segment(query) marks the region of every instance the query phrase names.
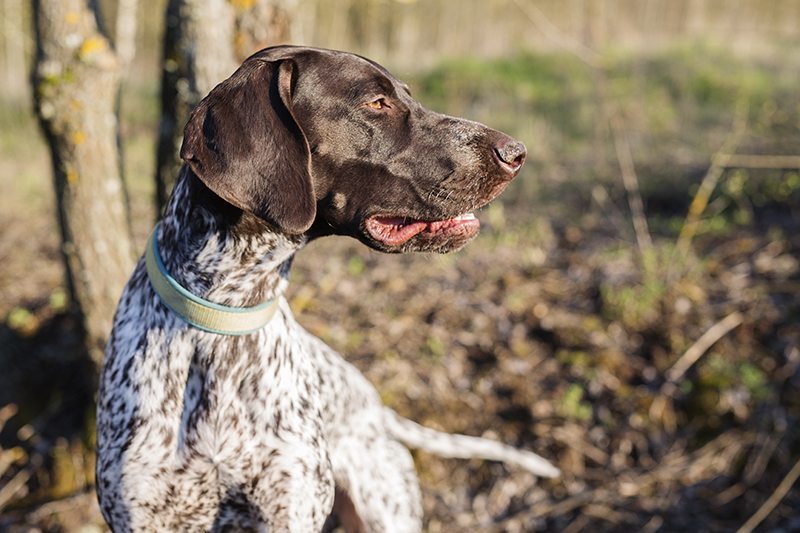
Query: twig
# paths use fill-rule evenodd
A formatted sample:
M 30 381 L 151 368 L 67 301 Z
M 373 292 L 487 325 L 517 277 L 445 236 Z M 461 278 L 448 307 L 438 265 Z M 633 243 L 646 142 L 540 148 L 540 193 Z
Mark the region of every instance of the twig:
M 615 510 L 608 506 L 603 504 L 599 504 L 589 503 L 583 510 L 583 514 L 595 518 L 603 520 L 612 524 L 617 525 L 624 523 L 630 523 L 634 521 L 631 518 L 630 513 L 626 513 L 622 511 Z
M 523 0 L 512 0 L 515 5 L 519 8 L 542 34 L 546 39 L 550 41 L 558 47 L 568 51 L 588 65 L 594 68 L 599 68 L 599 56 L 595 51 L 579 42 L 567 36 L 535 5 L 529 2 L 523 2 Z
M 0 490 L 0 509 L 1 511 L 4 507 L 28 481 L 30 477 L 30 473 L 26 470 L 21 470 L 4 486 Z
M 50 516 L 80 507 L 84 507 L 95 503 L 94 490 L 88 490 L 84 487 L 74 492 L 55 500 L 49 501 L 37 507 L 32 511 L 26 515 L 26 519 L 33 522 L 37 522 L 45 519 Z
M 652 419 L 660 419 L 665 428 L 670 432 L 674 432 L 676 428 L 676 421 L 673 413 L 671 400 L 674 396 L 677 389 L 677 383 L 694 363 L 715 343 L 734 328 L 741 324 L 743 317 L 740 312 L 734 312 L 713 325 L 678 359 L 666 373 L 666 380 L 660 389 L 660 394 L 655 396 L 649 408 L 649 414 Z
M 610 199 L 607 189 L 600 184 L 596 184 L 592 189 L 591 194 L 594 201 L 607 215 L 607 217 L 619 234 L 624 234 L 627 228 L 627 224 L 621 211 Z
M 579 533 L 586 530 L 586 529 L 590 524 L 590 519 L 587 515 L 580 514 L 571 522 L 564 528 L 562 533 Z
M 743 483 L 735 483 L 710 499 L 715 506 L 721 506 L 725 505 L 744 494 L 747 490 L 747 486 Z
M 748 459 L 742 471 L 741 480 L 748 485 L 752 485 L 761 479 L 780 442 L 785 435 L 786 432 L 774 427 L 767 430 L 759 431 L 754 448 L 755 453 L 748 454 Z
M 703 179 L 697 192 L 691 202 L 686 218 L 679 235 L 676 246 L 676 256 L 684 256 L 688 253 L 691 242 L 696 233 L 700 218 L 705 210 L 712 194 L 716 187 L 724 171 L 729 165 L 735 151 L 738 146 L 746 128 L 746 106 L 741 105 L 734 120 L 733 129 L 721 147 L 712 158 L 712 163 Z
M 725 160 L 725 167 L 730 168 L 772 169 L 800 169 L 800 156 L 796 155 L 763 155 L 741 154 L 720 154 Z
M 3 476 L 14 464 L 19 462 L 27 457 L 24 451 L 19 447 L 8 449 L 4 449 L 0 448 L 0 476 Z
M 574 449 L 582 455 L 591 459 L 599 464 L 606 464 L 608 461 L 608 456 L 605 452 L 594 446 L 581 437 L 582 431 L 576 426 L 570 426 L 553 428 L 553 437 L 568 446 Z
M 527 517 L 541 518 L 564 516 L 576 509 L 591 505 L 601 505 L 611 510 L 622 507 L 627 508 L 631 499 L 658 492 L 657 485 L 671 483 L 681 479 L 681 485 L 688 486 L 709 478 L 729 474 L 736 463 L 736 459 L 753 441 L 752 437 L 747 433 L 736 430 L 729 430 L 706 444 L 698 450 L 687 454 L 685 450 L 676 449 L 665 455 L 656 467 L 641 469 L 630 469 L 617 473 L 615 478 L 604 486 L 585 490 L 556 503 L 545 503 L 535 504 L 521 513 L 507 519 L 509 521 Z M 577 526 L 583 523 L 576 520 L 574 530 L 578 530 Z M 505 525 L 502 520 L 498 525 Z M 579 516 L 585 516 L 582 512 Z
M 0 430 L 2 430 L 6 422 L 10 419 L 17 413 L 18 409 L 15 404 L 7 404 L 0 408 Z
M 749 533 L 759 525 L 782 500 L 800 476 L 800 460 L 799 458 L 792 468 L 779 484 L 775 490 L 765 502 L 761 506 L 737 531 L 737 533 Z
M 703 334 L 672 366 L 666 373 L 667 383 L 675 384 L 698 359 L 714 344 L 732 330 L 742 323 L 743 315 L 737 311 L 730 314 L 716 323 Z
M 638 245 L 642 254 L 652 248 L 652 241 L 644 211 L 643 203 L 640 191 L 638 177 L 636 173 L 630 145 L 626 133 L 623 128 L 618 113 L 613 113 L 609 119 L 613 142 L 620 168 L 622 179 L 626 192 Z

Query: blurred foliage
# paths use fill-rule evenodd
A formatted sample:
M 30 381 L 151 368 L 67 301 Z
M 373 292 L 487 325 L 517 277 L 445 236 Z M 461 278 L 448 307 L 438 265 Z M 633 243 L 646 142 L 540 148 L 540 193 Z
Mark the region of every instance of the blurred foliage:
M 592 416 L 592 406 L 583 400 L 584 396 L 583 388 L 579 384 L 573 383 L 564 391 L 563 395 L 556 404 L 556 411 L 562 416 L 566 418 L 573 418 L 582 421 L 588 421 Z
M 498 59 L 453 59 L 408 80 L 416 97 L 433 109 L 478 120 L 521 138 L 529 148 L 529 163 L 501 199 L 479 213 L 484 233 L 460 253 L 448 256 L 383 256 L 345 239 L 322 240 L 298 255 L 288 298 L 303 325 L 347 356 L 378 388 L 382 398 L 402 413 L 431 426 L 474 434 L 486 434 L 542 453 L 566 472 L 562 480 L 541 483 L 497 464 L 448 462 L 419 453 L 416 458 L 425 490 L 425 509 L 431 531 L 497 530 L 520 531 L 577 529 L 723 530 L 738 527 L 769 496 L 800 451 L 800 176 L 796 170 L 734 168 L 724 172 L 688 253 L 677 253 L 675 243 L 689 204 L 714 155 L 728 135 L 737 109 L 746 109 L 747 127 L 740 153 L 796 155 L 800 140 L 800 54 L 743 60 L 710 45 L 687 45 L 645 54 L 606 49 L 599 72 L 569 55 L 529 53 Z M 68 428 L 91 415 L 90 399 L 69 397 L 82 373 L 67 316 L 46 162 L 27 109 L 1 108 L 0 147 L 8 179 L 0 193 L 0 294 L 0 360 L 2 401 L 18 401 L 19 411 L 0 435 L 0 444 L 16 458 L 0 484 L 31 466 L 37 473 L 31 496 L 17 503 L 13 516 L 31 516 L 39 504 L 67 493 L 90 476 L 92 435 L 75 442 Z M 141 245 L 152 227 L 152 167 L 157 112 L 155 86 L 133 82 L 124 91 L 121 117 L 135 232 Z M 619 111 L 628 134 L 654 245 L 642 250 L 636 244 L 603 107 Z M 745 316 L 742 325 L 714 344 L 667 393 L 666 376 L 678 359 L 719 319 L 735 311 Z M 796 488 L 768 520 L 770 527 L 796 528 L 800 496 Z M 56 463 L 46 465 L 39 450 L 44 439 L 57 444 Z
M 617 189 L 615 198 L 620 198 L 617 159 L 609 141 L 602 107 L 611 105 L 622 114 L 630 139 L 643 196 L 657 214 L 681 213 L 699 177 L 709 165 L 709 156 L 719 149 L 730 130 L 737 106 L 747 106 L 748 133 L 742 149 L 756 153 L 792 153 L 800 141 L 800 93 L 797 78 L 800 60 L 789 52 L 779 60 L 754 59 L 745 61 L 718 47 L 694 44 L 674 47 L 647 55 L 612 50 L 602 56 L 602 73 L 571 55 L 525 53 L 499 60 L 461 59 L 449 60 L 413 81 L 412 86 L 420 99 L 432 108 L 489 123 L 522 139 L 529 148 L 529 162 L 524 176 L 512 187 L 509 199 L 524 203 L 541 194 L 560 197 L 565 190 L 574 198 L 587 202 L 591 184 L 605 184 Z M 799 199 L 797 171 L 737 170 L 742 175 L 722 191 L 742 222 L 750 222 L 741 211 L 749 201 L 763 205 L 773 200 L 784 202 Z M 607 80 L 607 89 L 601 93 L 601 76 Z M 677 228 L 668 226 L 656 226 L 671 232 Z

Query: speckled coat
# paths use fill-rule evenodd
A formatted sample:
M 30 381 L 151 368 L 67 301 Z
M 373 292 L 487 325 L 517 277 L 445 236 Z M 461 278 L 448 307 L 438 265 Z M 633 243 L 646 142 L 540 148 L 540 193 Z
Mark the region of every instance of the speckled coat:
M 276 531 L 319 531 L 333 506 L 334 480 L 347 490 L 370 531 L 418 531 L 422 505 L 409 451 L 391 437 L 384 423 L 384 410 L 373 387 L 346 361 L 296 323 L 282 295 L 293 254 L 304 242 L 272 233 L 243 235 L 191 201 L 191 177 L 184 175 L 177 185 L 158 235 L 166 268 L 190 291 L 228 306 L 243 306 L 274 297 L 281 298 L 280 308 L 266 328 L 245 336 L 222 336 L 192 328 L 162 304 L 150 285 L 141 259 L 121 298 L 102 376 L 98 414 L 98 490 L 103 514 L 115 530 L 189 531 L 269 526 Z M 353 478 L 353 470 L 367 473 Z
M 470 212 L 495 198 L 516 175 L 526 155 L 523 144 L 483 125 L 427 111 L 411 98 L 407 87 L 374 62 L 341 52 L 284 45 L 256 53 L 196 107 L 185 130 L 181 156 L 186 161 L 156 235 L 167 272 L 193 294 L 221 305 L 247 307 L 278 298 L 278 312 L 264 328 L 243 336 L 217 335 L 190 326 L 163 304 L 151 286 L 141 259 L 122 295 L 106 351 L 99 392 L 97 422 L 97 490 L 102 513 L 114 531 L 188 531 L 253 530 L 315 532 L 341 524 L 346 531 L 409 532 L 421 530 L 421 496 L 407 444 L 450 457 L 480 457 L 506 461 L 541 475 L 557 475 L 557 471 L 539 456 L 484 439 L 433 432 L 401 417 L 382 405 L 375 390 L 354 367 L 296 323 L 283 296 L 293 255 L 311 238 L 338 233 L 355 237 L 373 248 L 388 252 L 457 250 L 475 236 L 479 223 Z

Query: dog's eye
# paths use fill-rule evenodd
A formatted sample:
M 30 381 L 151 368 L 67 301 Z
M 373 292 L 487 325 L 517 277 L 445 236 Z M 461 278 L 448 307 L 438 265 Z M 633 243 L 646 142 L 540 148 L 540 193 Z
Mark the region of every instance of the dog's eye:
M 384 98 L 378 98 L 366 104 L 370 108 L 378 110 L 385 109 L 390 107 Z

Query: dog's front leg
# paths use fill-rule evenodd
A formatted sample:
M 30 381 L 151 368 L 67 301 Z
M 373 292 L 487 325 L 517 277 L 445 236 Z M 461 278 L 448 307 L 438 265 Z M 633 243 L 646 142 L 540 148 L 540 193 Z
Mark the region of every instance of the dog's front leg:
M 325 521 L 333 506 L 334 492 L 333 474 L 327 450 L 319 446 L 315 447 L 307 443 L 286 441 L 280 447 L 264 454 L 262 464 L 253 466 L 262 473 L 255 472 L 250 484 L 249 497 L 260 509 L 269 531 L 294 532 L 302 533 L 321 530 Z

